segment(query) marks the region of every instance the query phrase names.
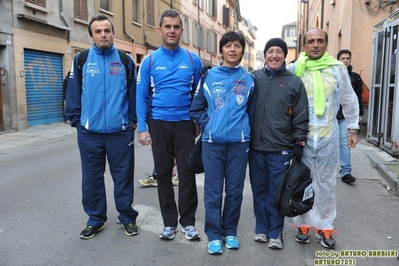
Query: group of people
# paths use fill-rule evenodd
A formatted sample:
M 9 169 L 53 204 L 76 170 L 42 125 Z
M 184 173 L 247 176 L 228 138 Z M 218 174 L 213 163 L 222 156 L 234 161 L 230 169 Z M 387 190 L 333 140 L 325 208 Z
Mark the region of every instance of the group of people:
M 309 243 L 309 229 L 314 227 L 323 247 L 335 248 L 336 244 L 332 236 L 336 211 L 335 187 L 339 147 L 338 123 L 336 117 L 341 104 L 347 127 L 347 145 L 352 148 L 356 146 L 358 129 L 359 111 L 358 101 L 345 66 L 326 52 L 328 35 L 322 29 L 311 29 L 304 37 L 303 52 L 295 63 L 286 66 L 287 44 L 280 38 L 269 39 L 264 48 L 265 63 L 263 68 L 250 73 L 240 65 L 245 49 L 245 37 L 239 33 L 230 30 L 221 36 L 219 50 L 222 60 L 204 74 L 201 59 L 194 53 L 179 46 L 183 31 L 181 15 L 175 10 L 165 10 L 160 17 L 158 29 L 163 46 L 143 59 L 138 74 L 131 56 L 127 72 L 114 45 L 114 27 L 110 19 L 103 15 L 94 16 L 87 27 L 93 43 L 83 68 L 79 70 L 78 60 L 79 54 L 75 57 L 69 80 L 66 101 L 66 113 L 71 122 L 71 126 L 76 127 L 82 167 L 82 201 L 84 210 L 89 218 L 79 237 L 89 239 L 102 230 L 107 219 L 107 207 L 104 180 L 106 159 L 114 182 L 114 197 L 119 220 L 127 235 L 136 235 L 140 232 L 136 222 L 138 212 L 133 209 L 134 143 L 134 130 L 138 129 L 138 142 L 142 145 L 151 145 L 156 172 L 158 198 L 164 226 L 159 235 L 160 239 L 173 240 L 179 224 L 187 240 L 200 240 L 200 235 L 195 226 L 198 200 L 195 176 L 188 168 L 188 156 L 198 135 L 198 127 L 202 132 L 202 158 L 205 172 L 204 189 L 205 227 L 209 254 L 222 254 L 224 247 L 237 250 L 240 246 L 237 231 L 240 216 L 247 163 L 252 187 L 255 220 L 254 241 L 268 244 L 270 249 L 282 249 L 284 219 L 273 206 L 279 183 L 292 158 L 302 160 L 311 170 L 315 193 L 314 208 L 310 211 L 293 219 L 299 230 L 295 240 L 301 243 Z M 176 204 L 172 178 L 174 160 L 176 160 L 178 176 L 178 201 Z

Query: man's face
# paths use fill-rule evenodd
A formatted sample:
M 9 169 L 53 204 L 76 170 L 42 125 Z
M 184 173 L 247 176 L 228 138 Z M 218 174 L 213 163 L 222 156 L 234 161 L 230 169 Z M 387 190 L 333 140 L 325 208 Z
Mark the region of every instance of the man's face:
M 284 62 L 284 54 L 282 49 L 278 46 L 272 46 L 266 51 L 265 56 L 266 65 L 268 69 L 272 70 L 276 70 L 282 66 Z
M 161 35 L 164 47 L 169 50 L 173 50 L 177 48 L 179 45 L 179 43 L 183 29 L 181 23 L 180 16 L 175 16 L 177 17 L 164 17 L 162 22 L 162 26 L 158 28 L 159 34 Z
M 316 60 L 322 57 L 324 54 L 327 48 L 326 35 L 324 31 L 320 29 L 312 29 L 306 34 L 305 39 L 305 43 L 303 46 L 304 50 L 311 61 L 312 60 Z
M 341 62 L 347 67 L 351 64 L 351 58 L 350 54 L 346 53 L 342 53 L 344 54 L 341 54 L 338 60 Z
M 92 34 L 92 39 L 95 45 L 99 48 L 104 49 L 104 50 L 109 48 L 113 45 L 114 39 L 114 35 L 112 31 L 112 27 L 111 23 L 107 20 L 102 20 L 100 21 L 98 20 L 93 22 L 91 26 Z

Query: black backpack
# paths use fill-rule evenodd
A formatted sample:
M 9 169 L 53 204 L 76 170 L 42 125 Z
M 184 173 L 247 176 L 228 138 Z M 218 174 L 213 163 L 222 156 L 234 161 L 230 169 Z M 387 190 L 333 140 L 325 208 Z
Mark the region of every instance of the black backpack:
M 304 164 L 300 160 L 291 159 L 291 164 L 282 178 L 277 194 L 275 199 L 274 206 L 281 216 L 294 217 L 305 213 L 312 209 L 314 201 L 314 194 L 312 182 L 312 178 L 310 176 L 310 169 Z

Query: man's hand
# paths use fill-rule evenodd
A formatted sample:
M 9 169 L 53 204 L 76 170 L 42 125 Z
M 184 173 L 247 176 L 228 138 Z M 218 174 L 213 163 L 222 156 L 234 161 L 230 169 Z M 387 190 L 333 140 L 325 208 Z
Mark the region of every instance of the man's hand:
M 357 143 L 358 143 L 358 134 L 350 133 L 348 135 L 348 146 L 351 148 L 355 148 Z
M 138 141 L 140 145 L 148 145 L 152 143 L 152 139 L 150 134 L 146 131 L 139 133 L 138 136 Z
M 303 154 L 303 152 L 304 146 L 297 144 L 295 144 L 292 150 L 291 157 L 291 159 L 296 159 L 298 161 L 302 158 Z

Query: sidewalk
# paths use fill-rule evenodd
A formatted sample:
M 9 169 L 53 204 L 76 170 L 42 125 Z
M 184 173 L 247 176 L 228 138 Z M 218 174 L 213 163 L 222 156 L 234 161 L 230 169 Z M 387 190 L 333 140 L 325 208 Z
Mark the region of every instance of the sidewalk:
M 382 185 L 396 195 L 399 195 L 399 160 L 377 147 L 368 142 L 363 135 L 359 135 L 359 142 L 356 148 L 352 150 L 352 160 L 353 174 L 358 180 L 365 179 L 373 179 L 380 178 Z M 5 154 L 16 149 L 20 149 L 29 146 L 35 146 L 46 141 L 58 141 L 61 139 L 68 139 L 76 137 L 76 129 L 65 123 L 56 123 L 54 124 L 31 127 L 24 131 L 8 132 L 0 132 L 0 154 Z M 374 172 L 369 169 L 373 168 L 377 169 L 380 176 L 375 176 Z
M 3 154 L 13 150 L 22 148 L 28 146 L 35 146 L 40 143 L 45 141 L 50 142 L 48 141 L 58 140 L 61 138 L 76 138 L 76 129 L 71 127 L 70 124 L 64 123 L 54 123 L 54 124 L 31 127 L 26 130 L 22 131 L 0 132 L 0 154 Z

